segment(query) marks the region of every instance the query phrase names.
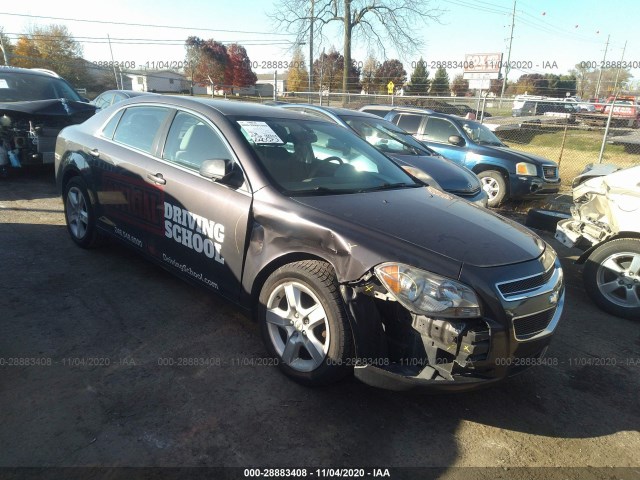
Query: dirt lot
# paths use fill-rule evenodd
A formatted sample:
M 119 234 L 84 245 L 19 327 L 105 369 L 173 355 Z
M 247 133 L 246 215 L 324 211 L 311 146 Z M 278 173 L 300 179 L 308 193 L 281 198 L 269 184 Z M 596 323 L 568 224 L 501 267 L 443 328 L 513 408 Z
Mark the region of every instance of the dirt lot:
M 465 478 L 515 478 L 517 472 L 535 478 L 640 478 L 640 421 L 638 395 L 640 384 L 640 324 L 601 313 L 586 297 L 578 268 L 571 263 L 577 252 L 566 249 L 547 237 L 562 257 L 567 281 L 567 306 L 548 354 L 558 365 L 539 366 L 495 388 L 467 394 L 433 395 L 379 391 L 351 379 L 329 388 L 309 389 L 291 382 L 274 367 L 256 365 L 265 355 L 257 327 L 229 304 L 179 280 L 117 244 L 88 252 L 75 247 L 68 236 L 51 171 L 0 181 L 0 463 L 0 467 L 127 466 L 338 467 L 440 467 L 430 471 L 392 471 L 392 477 L 451 478 L 462 471 Z M 221 366 L 166 366 L 166 359 L 221 358 Z M 516 467 L 560 467 L 554 469 L 520 470 Z M 456 467 L 500 467 L 496 469 L 460 469 Z M 599 468 L 584 470 L 588 467 L 634 467 L 622 469 Z

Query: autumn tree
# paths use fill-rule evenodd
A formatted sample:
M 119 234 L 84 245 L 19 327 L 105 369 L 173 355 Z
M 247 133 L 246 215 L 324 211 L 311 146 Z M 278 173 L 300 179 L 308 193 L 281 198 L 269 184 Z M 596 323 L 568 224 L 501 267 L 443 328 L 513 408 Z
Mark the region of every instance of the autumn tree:
M 429 90 L 430 82 L 428 77 L 429 73 L 427 69 L 427 63 L 421 56 L 419 60 L 416 64 L 410 80 L 411 84 L 411 93 L 414 95 L 427 95 Z
M 236 43 L 230 45 L 227 47 L 228 59 L 228 66 L 229 72 L 227 76 L 231 79 L 229 83 L 235 87 L 247 87 L 255 85 L 257 80 L 256 74 L 252 71 L 251 62 L 245 48 Z
M 407 75 L 402 63 L 396 59 L 391 59 L 383 62 L 376 71 L 375 76 L 375 84 L 379 93 L 387 93 L 387 86 L 390 81 L 398 88 L 402 87 L 406 81 Z
M 53 70 L 73 84 L 79 86 L 87 86 L 91 81 L 87 71 L 86 62 L 82 57 L 83 51 L 81 46 L 73 37 L 65 25 L 50 25 L 48 26 L 33 26 L 24 34 L 19 37 L 14 48 L 11 64 L 18 67 L 29 68 L 43 68 Z
M 458 74 L 453 80 L 451 84 L 451 91 L 457 96 L 464 96 L 469 90 L 469 81 L 465 79 L 462 74 Z
M 4 33 L 4 29 L 0 26 L 0 61 L 4 65 L 11 65 L 11 58 L 13 51 L 13 46 L 11 41 L 8 36 Z
M 204 85 L 211 84 L 212 86 L 225 85 L 231 85 L 233 77 L 231 69 L 227 68 L 230 63 L 229 56 L 225 45 L 212 39 L 206 40 L 191 36 L 187 38 L 185 45 L 188 53 L 191 48 L 192 50 L 191 55 L 198 60 L 193 67 L 193 81 L 199 84 Z
M 363 65 L 361 73 L 361 84 L 364 91 L 368 94 L 375 90 L 375 73 L 380 64 L 373 55 L 369 54 Z
M 343 69 L 342 90 L 347 91 L 350 83 L 349 70 L 352 63 L 352 45 L 361 41 L 385 54 L 388 45 L 392 45 L 400 52 L 413 53 L 419 51 L 424 42 L 413 34 L 421 23 L 426 25 L 429 20 L 438 20 L 442 11 L 430 8 L 430 2 L 424 0 L 312 0 L 310 8 L 309 0 L 278 0 L 273 13 L 268 16 L 273 20 L 275 31 L 297 34 L 296 42 L 308 41 L 311 31 L 322 38 L 326 27 L 335 24 L 339 25 L 342 31 L 343 49 Z
M 449 77 L 447 73 L 445 68 L 441 67 L 436 70 L 433 81 L 431 83 L 430 93 L 433 95 L 450 95 Z
M 316 89 L 328 88 L 331 91 L 340 91 L 343 84 L 344 72 L 344 56 L 332 48 L 328 54 L 323 52 L 313 63 L 313 76 Z M 347 75 L 348 80 L 347 91 L 358 92 L 360 89 L 360 70 L 350 63 Z
M 300 47 L 298 47 L 293 53 L 290 63 L 287 78 L 287 90 L 296 92 L 307 91 L 309 88 L 309 75 L 306 66 L 305 58 Z

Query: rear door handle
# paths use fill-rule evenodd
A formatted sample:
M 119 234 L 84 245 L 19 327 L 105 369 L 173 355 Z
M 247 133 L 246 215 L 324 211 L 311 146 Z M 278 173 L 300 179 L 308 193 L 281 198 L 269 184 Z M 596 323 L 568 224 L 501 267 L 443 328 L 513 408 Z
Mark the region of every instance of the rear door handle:
M 148 173 L 147 175 L 147 179 L 148 179 L 154 183 L 161 185 L 165 185 L 166 181 L 161 173 L 154 174 Z
M 96 157 L 99 157 L 100 155 L 100 153 L 98 149 L 96 148 L 89 150 L 89 152 L 92 156 Z

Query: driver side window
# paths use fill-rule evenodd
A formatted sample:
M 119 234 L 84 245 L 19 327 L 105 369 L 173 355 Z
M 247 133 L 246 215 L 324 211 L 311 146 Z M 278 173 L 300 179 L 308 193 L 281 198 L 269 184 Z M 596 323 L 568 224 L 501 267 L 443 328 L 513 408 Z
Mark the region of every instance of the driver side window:
M 174 118 L 168 134 L 162 158 L 167 161 L 193 170 L 198 171 L 205 160 L 220 159 L 233 160 L 233 156 L 218 133 L 196 116 L 183 112 L 178 112 Z
M 453 135 L 459 135 L 459 132 L 453 124 L 447 120 L 439 118 L 435 118 L 429 118 L 425 130 L 425 140 L 442 143 L 448 143 L 448 138 Z

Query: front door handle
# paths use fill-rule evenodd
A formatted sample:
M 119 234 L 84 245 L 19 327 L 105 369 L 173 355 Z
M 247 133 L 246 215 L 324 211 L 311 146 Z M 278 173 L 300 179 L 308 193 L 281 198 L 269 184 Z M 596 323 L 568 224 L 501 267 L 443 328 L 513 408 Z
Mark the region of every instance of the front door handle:
M 96 148 L 89 150 L 89 152 L 92 156 L 96 157 L 99 157 L 100 155 L 100 153 L 98 149 Z
M 161 185 L 165 185 L 166 181 L 161 173 L 154 174 L 148 173 L 147 175 L 147 179 L 148 179 L 154 183 Z

